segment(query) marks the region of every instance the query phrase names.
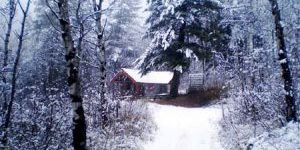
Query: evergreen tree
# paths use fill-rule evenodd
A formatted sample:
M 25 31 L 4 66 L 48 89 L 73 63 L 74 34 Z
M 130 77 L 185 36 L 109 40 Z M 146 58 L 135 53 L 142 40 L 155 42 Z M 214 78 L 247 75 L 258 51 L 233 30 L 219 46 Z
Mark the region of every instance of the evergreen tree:
M 166 2 L 161 0 L 151 0 L 149 10 L 151 14 L 147 21 L 150 26 L 147 33 L 147 36 L 153 39 L 144 59 L 140 67 L 144 73 L 152 69 L 166 69 L 174 71 L 174 76 L 171 87 L 171 96 L 175 98 L 178 94 L 179 81 L 181 73 L 189 68 L 191 58 L 196 57 L 197 59 L 210 58 L 214 51 L 222 51 L 227 50 L 227 46 L 229 39 L 230 27 L 221 25 L 222 18 L 221 15 L 222 7 L 217 3 L 209 0 L 193 1 L 195 0 L 173 1 Z
M 143 49 L 146 40 L 142 39 L 142 35 L 144 34 L 145 30 L 143 26 L 143 21 L 140 13 L 141 9 L 140 0 L 120 0 L 115 2 L 112 6 L 112 8 L 108 10 L 107 14 L 109 18 L 106 30 L 107 30 L 108 39 L 107 44 L 107 48 L 108 66 L 110 71 L 114 72 L 118 71 L 121 67 L 132 67 L 132 63 L 137 57 Z

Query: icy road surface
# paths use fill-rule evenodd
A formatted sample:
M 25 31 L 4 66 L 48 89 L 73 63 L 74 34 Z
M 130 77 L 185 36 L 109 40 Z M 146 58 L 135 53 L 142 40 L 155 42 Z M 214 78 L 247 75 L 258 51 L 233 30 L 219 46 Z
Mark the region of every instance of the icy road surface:
M 145 144 L 144 146 L 145 150 L 222 150 L 219 142 L 218 135 L 218 127 L 217 123 L 221 116 L 221 110 L 218 106 L 214 106 L 197 108 L 189 108 L 179 107 L 149 103 L 149 105 L 152 110 L 153 116 L 158 128 L 155 134 L 153 141 Z

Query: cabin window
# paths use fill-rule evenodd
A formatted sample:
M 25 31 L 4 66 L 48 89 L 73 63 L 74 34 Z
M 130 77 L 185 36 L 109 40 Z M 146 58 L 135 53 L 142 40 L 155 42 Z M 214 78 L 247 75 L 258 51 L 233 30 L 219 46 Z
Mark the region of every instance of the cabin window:
M 167 92 L 167 88 L 168 90 L 167 85 L 160 85 L 159 88 L 159 93 L 167 93 L 168 91 Z

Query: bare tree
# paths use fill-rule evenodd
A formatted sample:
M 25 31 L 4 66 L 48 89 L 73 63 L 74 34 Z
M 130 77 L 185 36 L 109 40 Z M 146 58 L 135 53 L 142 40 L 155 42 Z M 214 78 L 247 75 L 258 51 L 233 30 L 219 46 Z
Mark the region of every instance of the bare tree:
M 8 64 L 8 60 L 9 54 L 8 56 L 9 50 L 9 45 L 11 33 L 13 20 L 15 15 L 16 5 L 15 0 L 9 0 L 9 17 L 7 25 L 7 30 L 5 34 L 4 43 L 4 53 L 3 68 L 4 69 L 6 69 Z M 3 95 L 4 99 L 3 104 L 3 109 L 4 111 L 7 107 L 7 94 L 4 90 Z M 2 80 L 4 84 L 7 84 L 7 79 L 5 73 L 3 72 L 2 76 Z M 1 70 L 3 71 L 5 70 Z
M 282 77 L 284 81 L 284 88 L 286 92 L 285 96 L 286 108 L 286 120 L 289 121 L 296 121 L 297 119 L 296 113 L 295 98 L 293 92 L 292 78 L 290 69 L 289 62 L 287 55 L 286 47 L 285 43 L 284 34 L 283 28 L 281 24 L 281 16 L 277 0 L 269 0 L 272 10 L 272 14 L 274 18 L 275 24 L 275 30 L 277 41 L 278 54 L 281 67 L 282 71 Z
M 97 48 L 99 49 L 100 55 L 99 53 L 100 67 L 100 97 L 101 101 L 100 105 L 101 115 L 101 121 L 102 127 L 103 129 L 106 125 L 107 127 L 108 120 L 106 108 L 107 106 L 107 100 L 105 96 L 105 90 L 106 72 L 106 63 L 104 39 L 104 28 L 101 23 L 102 15 L 102 8 L 103 0 L 99 0 L 98 4 L 96 1 L 97 0 L 93 0 L 93 5 L 95 16 L 96 25 L 97 31 Z
M 3 68 L 6 68 L 8 64 L 8 55 L 9 49 L 8 45 L 9 47 L 9 42 L 11 34 L 13 20 L 15 16 L 16 5 L 15 0 L 9 0 L 9 17 L 7 25 L 7 30 L 5 34 L 4 45 L 4 55 Z M 6 82 L 6 78 L 7 77 L 3 76 L 3 79 L 2 79 L 5 84 Z
M 18 2 L 19 6 L 23 15 L 23 16 L 21 24 L 21 30 L 19 35 L 18 36 L 18 45 L 16 55 L 16 57 L 13 63 L 13 68 L 11 84 L 11 88 L 10 99 L 7 108 L 5 116 L 4 129 L 4 133 L 2 141 L 3 146 L 7 148 L 8 148 L 8 132 L 11 120 L 12 108 L 15 98 L 16 89 L 17 83 L 17 77 L 19 62 L 20 62 L 21 52 L 23 48 L 23 43 L 25 27 L 26 21 L 28 14 L 29 9 L 31 1 L 32 0 L 28 0 L 25 9 L 20 2 L 19 0 Z M 9 35 L 7 35 L 8 37 L 9 39 Z M 13 5 L 15 4 L 10 4 Z
M 60 25 L 62 32 L 62 38 L 64 43 L 65 51 L 66 49 L 65 58 L 67 62 L 67 74 L 68 78 L 69 94 L 72 100 L 73 112 L 73 118 L 74 126 L 75 126 L 73 130 L 73 146 L 75 150 L 82 150 L 86 149 L 86 128 L 84 111 L 83 106 L 83 100 L 81 94 L 80 82 L 79 75 L 79 61 L 77 57 L 77 53 L 78 53 L 74 45 L 74 43 L 72 33 L 72 28 L 70 24 L 69 13 L 69 9 L 68 0 L 57 0 L 57 4 L 59 11 L 59 19 Z

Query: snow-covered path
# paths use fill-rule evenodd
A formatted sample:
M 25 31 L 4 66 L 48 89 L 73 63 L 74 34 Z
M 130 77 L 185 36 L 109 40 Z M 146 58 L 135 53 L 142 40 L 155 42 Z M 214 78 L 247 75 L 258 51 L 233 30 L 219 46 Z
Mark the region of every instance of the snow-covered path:
M 154 137 L 154 141 L 145 144 L 144 148 L 147 150 L 222 150 L 218 138 L 217 133 L 218 131 L 217 126 L 217 122 L 221 116 L 221 109 L 217 107 L 190 108 L 177 107 L 173 106 L 153 104 L 154 103 L 149 103 L 150 107 L 153 111 L 154 119 L 157 125 L 158 129 Z

